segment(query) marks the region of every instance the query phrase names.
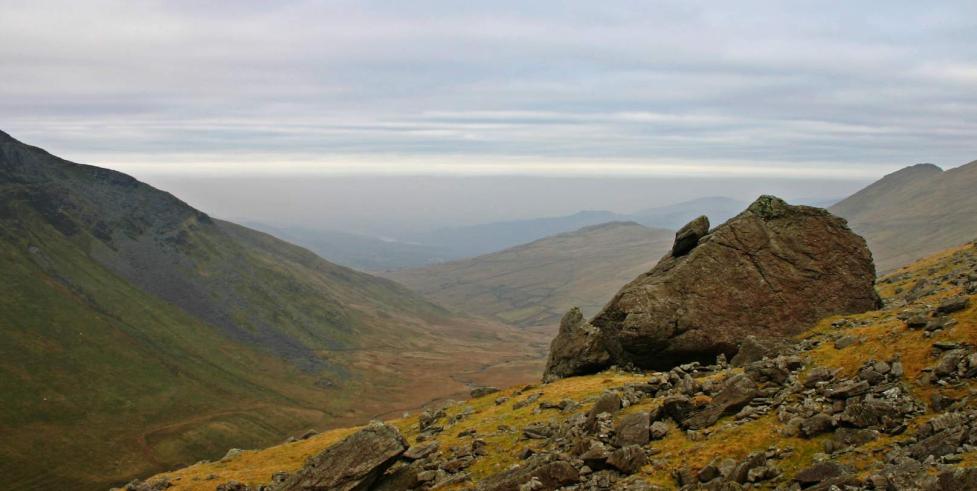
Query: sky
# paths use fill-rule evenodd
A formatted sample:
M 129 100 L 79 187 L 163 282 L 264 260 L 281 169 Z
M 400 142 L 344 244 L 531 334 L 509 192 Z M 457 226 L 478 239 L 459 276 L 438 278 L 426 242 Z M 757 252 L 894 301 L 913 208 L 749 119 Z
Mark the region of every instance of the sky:
M 977 2 L 669 1 L 349 1 L 94 1 L 0 0 L 0 126 L 12 135 L 70 159 L 123 170 L 139 177 L 167 177 L 396 176 L 702 177 L 869 180 L 908 164 L 928 161 L 948 168 L 977 159 Z

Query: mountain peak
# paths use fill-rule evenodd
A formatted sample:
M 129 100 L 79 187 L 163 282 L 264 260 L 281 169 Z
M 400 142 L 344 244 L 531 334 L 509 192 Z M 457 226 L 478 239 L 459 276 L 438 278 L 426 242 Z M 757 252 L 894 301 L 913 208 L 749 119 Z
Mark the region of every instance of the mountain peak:
M 903 168 L 897 171 L 884 176 L 883 179 L 901 177 L 930 175 L 933 174 L 938 174 L 943 172 L 943 168 L 931 163 L 918 163 Z

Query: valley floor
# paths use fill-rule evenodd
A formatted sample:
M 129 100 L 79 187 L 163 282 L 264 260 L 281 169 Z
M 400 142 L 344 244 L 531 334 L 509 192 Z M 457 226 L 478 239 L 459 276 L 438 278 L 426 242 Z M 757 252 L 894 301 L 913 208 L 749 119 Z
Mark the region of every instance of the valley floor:
M 596 490 L 601 482 L 618 489 L 670 489 L 701 482 L 749 482 L 758 488 L 789 487 L 820 461 L 836 463 L 813 468 L 837 473 L 804 486 L 837 482 L 895 486 L 939 475 L 946 490 L 957 480 L 977 477 L 952 471 L 977 465 L 977 446 L 969 439 L 977 405 L 977 303 L 967 300 L 977 292 L 977 244 L 968 244 L 918 262 L 879 280 L 878 287 L 886 306 L 877 311 L 825 319 L 800 336 L 789 355 L 754 362 L 741 369 L 727 366 L 688 366 L 668 374 L 612 372 L 517 387 L 463 402 L 442 402 L 443 410 L 424 413 L 424 431 L 416 415 L 388 421 L 410 442 L 437 440 L 439 451 L 425 460 L 443 489 L 466 489 L 512 471 L 513 466 L 530 466 L 535 454 L 576 455 L 567 459 L 581 465 L 578 480 Z M 157 476 L 148 482 L 167 480 L 174 490 L 214 490 L 219 484 L 234 480 L 253 486 L 271 482 L 273 473 L 294 473 L 309 458 L 357 430 L 346 427 L 263 450 L 247 451 L 219 461 L 206 462 Z M 641 455 L 638 468 L 623 471 L 598 454 L 629 446 L 618 437 L 628 416 L 648 413 L 652 421 L 652 441 L 638 438 Z M 692 414 L 699 414 L 729 399 L 723 385 L 744 373 L 758 381 L 758 391 L 743 404 L 720 408 L 717 421 L 704 421 L 676 414 L 676 400 L 684 400 Z M 618 400 L 613 419 L 595 414 L 594 405 L 606 399 Z M 587 449 L 573 449 L 573 442 L 589 442 Z

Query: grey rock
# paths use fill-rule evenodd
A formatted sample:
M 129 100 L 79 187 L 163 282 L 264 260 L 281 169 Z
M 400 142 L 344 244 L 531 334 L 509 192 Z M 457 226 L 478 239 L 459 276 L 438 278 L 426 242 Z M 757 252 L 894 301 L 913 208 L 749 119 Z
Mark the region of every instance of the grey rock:
M 475 489 L 482 491 L 518 491 L 521 485 L 534 479 L 541 483 L 543 490 L 552 490 L 579 482 L 580 476 L 576 468 L 568 462 L 556 456 L 539 454 L 531 457 L 521 465 L 488 477 L 479 483 Z
M 626 474 L 633 474 L 639 471 L 646 462 L 647 458 L 643 449 L 637 445 L 629 445 L 611 452 L 607 460 L 607 464 Z
M 374 422 L 357 432 L 313 457 L 287 481 L 278 487 L 278 491 L 314 490 L 319 491 L 349 491 L 367 488 L 380 477 L 389 466 L 407 450 L 406 442 L 395 427 L 379 422 Z
M 723 415 L 737 410 L 744 406 L 757 396 L 757 384 L 748 376 L 740 374 L 733 377 L 727 381 L 723 389 L 705 409 L 680 422 L 686 428 L 695 430 L 705 428 L 714 424 Z
M 615 427 L 616 445 L 623 447 L 629 445 L 646 445 L 650 440 L 650 414 L 647 412 L 638 412 L 622 417 Z
M 436 452 L 439 448 L 439 442 L 435 440 L 430 440 L 432 441 L 416 444 L 411 446 L 404 452 L 403 457 L 410 460 L 416 460 L 424 458 Z
M 966 309 L 969 304 L 969 299 L 965 296 L 958 296 L 956 297 L 948 298 L 941 301 L 936 310 L 937 313 L 943 315 L 960 311 Z
M 476 387 L 470 391 L 470 397 L 474 399 L 477 398 L 483 397 L 487 395 L 499 392 L 499 388 L 488 386 L 486 387 Z
M 800 483 L 802 487 L 807 487 L 834 478 L 850 473 L 850 469 L 840 464 L 829 461 L 814 464 L 798 472 L 794 477 L 794 481 Z
M 599 329 L 586 322 L 579 308 L 574 307 L 564 315 L 561 320 L 558 334 L 551 343 L 549 355 L 543 377 L 544 381 L 550 381 L 576 374 L 596 372 L 608 366 L 611 362 L 611 357 L 601 342 Z
M 708 218 L 705 216 L 700 216 L 678 230 L 675 235 L 675 239 L 672 247 L 671 254 L 674 258 L 685 255 L 698 245 L 700 239 L 708 233 L 710 225 Z

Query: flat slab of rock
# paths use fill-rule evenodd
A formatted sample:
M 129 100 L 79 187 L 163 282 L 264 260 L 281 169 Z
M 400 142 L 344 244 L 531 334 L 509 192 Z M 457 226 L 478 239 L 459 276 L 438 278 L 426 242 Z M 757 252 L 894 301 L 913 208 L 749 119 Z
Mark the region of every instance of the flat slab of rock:
M 309 460 L 303 468 L 275 490 L 282 491 L 346 491 L 368 489 L 400 455 L 407 450 L 406 441 L 395 427 L 383 423 L 375 422 L 340 442 L 326 449 Z
M 677 255 L 670 253 L 652 269 L 623 287 L 599 314 L 588 323 L 576 312 L 568 315 L 551 347 L 545 378 L 549 379 L 596 372 L 613 365 L 663 370 L 691 361 L 711 362 L 718 354 L 734 357 L 741 341 L 750 335 L 773 339 L 790 337 L 829 315 L 860 313 L 880 307 L 880 300 L 874 288 L 875 270 L 871 255 L 863 239 L 850 230 L 845 221 L 819 208 L 790 205 L 775 197 L 763 195 L 740 214 L 698 238 L 690 251 L 686 243 L 676 244 Z M 701 230 L 701 224 L 691 223 L 688 230 Z
M 476 489 L 480 491 L 520 491 L 520 486 L 534 479 L 539 482 L 540 489 L 554 489 L 579 482 L 580 476 L 578 470 L 567 461 L 548 455 L 533 455 L 524 464 L 491 476 L 480 482 Z
M 712 425 L 724 415 L 743 407 L 756 397 L 758 388 L 756 384 L 750 377 L 741 374 L 733 377 L 728 381 L 723 389 L 706 408 L 681 422 L 684 427 L 695 430 L 703 429 Z

